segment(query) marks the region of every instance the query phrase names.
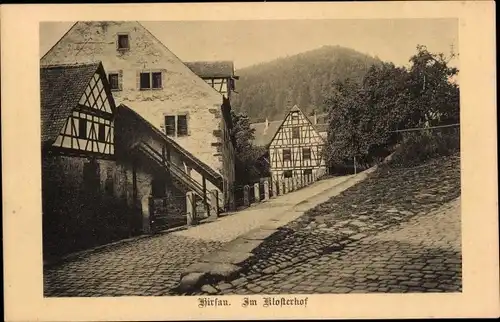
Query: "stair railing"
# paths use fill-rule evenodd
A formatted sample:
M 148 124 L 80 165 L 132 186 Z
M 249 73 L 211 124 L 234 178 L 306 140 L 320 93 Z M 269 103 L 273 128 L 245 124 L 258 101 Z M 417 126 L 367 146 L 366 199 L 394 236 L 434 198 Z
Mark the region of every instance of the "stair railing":
M 162 155 L 146 142 L 142 142 L 138 146 L 139 150 L 140 149 L 148 155 L 154 160 L 164 167 L 178 179 L 188 185 L 190 189 L 191 189 L 203 199 L 205 191 L 202 185 L 191 177 L 181 168 L 172 162 L 164 159 Z M 211 211 L 217 211 L 217 205 L 211 205 L 209 198 L 207 202 L 211 209 Z M 208 191 L 205 192 L 208 194 Z

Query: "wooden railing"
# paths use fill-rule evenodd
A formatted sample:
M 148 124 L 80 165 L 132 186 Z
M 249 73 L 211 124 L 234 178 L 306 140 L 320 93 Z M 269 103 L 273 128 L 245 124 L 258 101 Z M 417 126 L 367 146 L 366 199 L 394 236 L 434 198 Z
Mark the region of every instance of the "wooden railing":
M 213 213 L 217 214 L 219 210 L 218 203 L 214 204 L 213 200 L 208 196 L 211 193 L 205 189 L 201 184 L 190 176 L 181 168 L 174 163 L 164 158 L 161 153 L 160 153 L 146 142 L 141 142 L 137 147 L 144 153 L 148 156 L 155 161 L 167 171 L 177 180 L 188 187 L 188 189 L 192 191 L 201 198 L 202 202 L 205 203 L 205 206 L 208 213 Z

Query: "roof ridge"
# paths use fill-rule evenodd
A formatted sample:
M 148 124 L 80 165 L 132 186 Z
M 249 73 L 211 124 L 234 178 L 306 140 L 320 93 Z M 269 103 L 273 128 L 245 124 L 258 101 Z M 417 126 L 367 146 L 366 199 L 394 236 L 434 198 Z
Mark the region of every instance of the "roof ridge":
M 206 63 L 221 62 L 230 63 L 234 63 L 234 61 L 232 60 L 191 60 L 189 61 L 184 61 L 184 63 Z
M 68 63 L 48 64 L 44 64 L 40 65 L 40 68 L 47 68 L 66 67 L 64 68 L 71 67 L 80 67 L 97 66 L 101 64 L 103 62 L 101 61 L 96 61 L 92 62 L 79 62 L 81 63 L 75 62 Z

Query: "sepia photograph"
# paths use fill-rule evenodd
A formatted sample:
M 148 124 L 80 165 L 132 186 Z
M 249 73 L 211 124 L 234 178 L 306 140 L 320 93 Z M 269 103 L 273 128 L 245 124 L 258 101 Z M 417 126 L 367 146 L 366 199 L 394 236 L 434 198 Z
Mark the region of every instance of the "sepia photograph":
M 91 21 L 40 24 L 40 68 L 44 285 L 44 296 L 155 296 L 232 294 L 461 292 L 460 157 L 460 101 L 458 35 L 458 19 L 388 19 L 382 20 L 188 21 L 171 22 Z
M 424 14 L 428 4 L 391 3 L 257 5 L 221 4 L 122 5 L 113 9 L 83 4 L 81 13 L 62 14 L 62 6 L 54 6 L 54 12 L 26 10 L 34 16 L 17 38 L 2 32 L 2 66 L 16 59 L 20 74 L 2 71 L 2 90 L 8 106 L 1 112 L 11 158 L 5 160 L 13 178 L 3 181 L 11 198 L 3 218 L 9 247 L 10 267 L 5 273 L 11 300 L 27 294 L 39 310 L 37 321 L 227 318 L 240 316 L 263 318 L 391 317 L 389 307 L 398 317 L 437 316 L 440 309 L 451 314 L 457 306 L 472 316 L 498 314 L 498 292 L 483 287 L 499 283 L 491 278 L 498 269 L 498 232 L 491 230 L 499 224 L 494 169 L 495 121 L 494 68 L 486 75 L 494 50 L 486 35 L 471 30 L 479 20 L 467 16 L 466 4 L 436 4 L 434 13 Z M 33 73 L 25 84 L 26 94 L 11 90 L 23 73 Z M 15 21 L 13 5 L 9 15 L 2 15 L 2 27 Z M 22 128 L 26 130 L 25 149 L 20 149 Z M 29 42 L 30 50 L 10 49 L 17 40 L 16 49 Z M 486 16 L 487 6 L 470 7 Z M 26 312 L 11 321 L 29 320 Z M 16 312 L 24 312 L 16 302 Z

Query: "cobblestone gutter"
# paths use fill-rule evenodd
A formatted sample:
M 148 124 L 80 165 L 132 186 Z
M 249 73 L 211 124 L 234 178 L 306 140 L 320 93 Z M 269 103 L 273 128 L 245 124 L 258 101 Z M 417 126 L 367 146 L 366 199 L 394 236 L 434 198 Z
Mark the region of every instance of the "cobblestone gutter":
M 413 217 L 423 215 L 437 209 L 442 205 L 460 196 L 460 162 L 459 155 L 432 160 L 424 165 L 407 169 L 394 169 L 384 166 L 380 168 L 363 181 L 325 202 L 307 211 L 297 219 L 278 229 L 251 252 L 251 256 L 239 263 L 237 273 L 221 277 L 217 280 L 205 280 L 193 294 L 223 294 L 227 291 L 265 275 L 278 274 L 308 260 L 327 254 L 338 252 L 348 245 L 396 225 L 406 222 Z M 255 291 L 259 291 L 259 285 Z

